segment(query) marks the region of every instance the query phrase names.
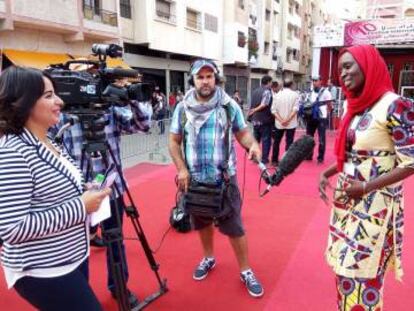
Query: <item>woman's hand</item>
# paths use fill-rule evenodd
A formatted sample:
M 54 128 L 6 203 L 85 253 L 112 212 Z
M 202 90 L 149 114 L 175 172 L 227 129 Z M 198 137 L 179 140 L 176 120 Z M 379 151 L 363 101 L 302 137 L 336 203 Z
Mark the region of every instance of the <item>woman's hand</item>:
M 103 199 L 107 196 L 111 194 L 111 189 L 109 188 L 105 188 L 105 189 L 97 191 L 96 190 L 90 191 L 91 190 L 86 191 L 82 194 L 81 199 L 83 202 L 85 206 L 86 211 L 88 214 L 97 211 Z
M 333 188 L 329 182 L 329 180 L 327 176 L 326 178 L 325 172 L 322 172 L 320 176 L 319 183 L 319 189 L 320 197 L 324 202 L 327 205 L 329 205 L 329 200 L 328 196 L 326 192 L 326 187 L 327 187 L 331 189 Z
M 349 185 L 344 189 L 343 190 L 345 194 L 337 199 L 340 199 L 346 196 L 347 198 L 352 199 L 359 199 L 368 192 L 367 189 L 367 184 L 368 183 L 359 181 L 353 180 L 349 180 L 347 181 Z

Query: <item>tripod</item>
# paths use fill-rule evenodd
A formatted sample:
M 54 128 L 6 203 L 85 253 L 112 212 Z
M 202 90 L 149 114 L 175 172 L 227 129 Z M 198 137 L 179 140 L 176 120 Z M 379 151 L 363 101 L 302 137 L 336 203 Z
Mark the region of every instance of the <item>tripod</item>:
M 81 168 L 83 168 L 84 161 L 87 153 L 92 158 L 100 154 L 105 167 L 109 167 L 108 154 L 120 178 L 121 183 L 127 195 L 130 204 L 127 207 L 124 203 L 122 207 L 130 219 L 137 237 L 138 237 L 151 268 L 154 272 L 159 285 L 159 290 L 142 300 L 134 310 L 141 310 L 153 301 L 168 291 L 166 284 L 166 280 L 161 278 L 158 272 L 159 266 L 154 257 L 147 240 L 139 220 L 139 214 L 137 209 L 122 173 L 120 163 L 117 163 L 115 156 L 106 139 L 103 129 L 105 125 L 99 124 L 94 128 L 94 123 L 97 119 L 96 111 L 92 114 L 78 115 L 83 131 L 87 131 L 84 136 L 86 140 L 82 147 Z M 116 217 L 116 227 L 107 230 L 102 225 L 102 235 L 109 252 L 109 256 L 110 270 L 114 281 L 115 293 L 119 311 L 130 311 L 128 292 L 124 273 L 125 269 L 126 259 L 122 251 L 122 243 L 123 239 L 121 222 L 121 217 L 119 213 L 119 201 L 115 199 L 111 201 L 114 207 L 112 210 L 116 213 L 112 217 Z M 115 182 L 112 187 L 116 198 L 122 198 L 122 193 Z M 90 160 L 87 163 L 87 175 L 89 175 L 91 170 Z M 114 248 L 117 250 L 118 256 L 114 256 Z M 85 176 L 87 181 L 89 176 Z

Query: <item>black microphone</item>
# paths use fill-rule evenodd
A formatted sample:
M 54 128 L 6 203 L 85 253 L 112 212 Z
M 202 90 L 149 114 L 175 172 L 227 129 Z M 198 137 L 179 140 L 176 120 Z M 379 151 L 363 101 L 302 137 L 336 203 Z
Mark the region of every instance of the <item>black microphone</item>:
M 278 186 L 282 181 L 285 177 L 294 172 L 294 171 L 309 155 L 312 152 L 315 145 L 315 140 L 310 136 L 306 135 L 293 142 L 280 161 L 275 173 L 270 177 L 270 181 L 267 187 L 264 191 L 260 196 L 262 197 L 269 192 L 271 187 L 275 185 Z

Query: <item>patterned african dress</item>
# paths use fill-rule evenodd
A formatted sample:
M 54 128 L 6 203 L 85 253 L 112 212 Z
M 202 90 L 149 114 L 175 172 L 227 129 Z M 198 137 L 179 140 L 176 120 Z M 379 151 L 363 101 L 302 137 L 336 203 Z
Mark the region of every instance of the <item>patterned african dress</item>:
M 402 275 L 401 257 L 403 228 L 403 201 L 402 182 L 397 183 L 365 194 L 361 199 L 354 200 L 344 197 L 344 192 L 340 190 L 347 187 L 350 179 L 367 182 L 397 167 L 405 168 L 410 167 L 414 168 L 414 109 L 412 101 L 400 97 L 393 93 L 387 93 L 370 109 L 358 116 L 354 117 L 349 128 L 347 138 L 347 161 L 344 166 L 344 170 L 339 174 L 334 199 L 330 222 L 328 247 L 326 253 L 327 261 L 337 275 L 339 299 L 343 299 L 340 310 L 381 310 L 382 302 L 381 296 L 383 277 L 387 268 L 393 265 L 397 279 L 401 279 Z M 355 308 L 356 304 L 361 304 L 361 309 Z M 362 291 L 374 288 L 374 292 Z M 362 305 L 371 307 L 362 309 Z M 367 288 L 367 281 L 371 287 Z

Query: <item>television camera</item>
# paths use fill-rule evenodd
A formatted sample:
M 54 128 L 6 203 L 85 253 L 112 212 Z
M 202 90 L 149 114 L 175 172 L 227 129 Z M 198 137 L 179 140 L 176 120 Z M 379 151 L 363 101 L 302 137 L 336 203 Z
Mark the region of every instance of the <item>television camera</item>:
M 98 60 L 71 60 L 64 63 L 51 65 L 46 71 L 54 81 L 57 95 L 64 101 L 65 105 L 63 110 L 75 114 L 83 113 L 92 110 L 104 110 L 108 108 L 112 105 L 124 106 L 130 100 L 135 100 L 141 102 L 149 101 L 152 93 L 152 89 L 150 84 L 139 82 L 135 82 L 126 86 L 119 86 L 113 82 L 117 79 L 128 78 L 138 78 L 138 71 L 132 69 L 116 68 L 108 68 L 106 61 L 107 56 L 113 58 L 122 56 L 122 47 L 115 44 L 93 44 L 92 49 L 93 55 L 98 56 Z M 81 70 L 70 70 L 75 67 L 82 68 Z

